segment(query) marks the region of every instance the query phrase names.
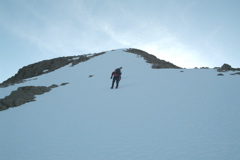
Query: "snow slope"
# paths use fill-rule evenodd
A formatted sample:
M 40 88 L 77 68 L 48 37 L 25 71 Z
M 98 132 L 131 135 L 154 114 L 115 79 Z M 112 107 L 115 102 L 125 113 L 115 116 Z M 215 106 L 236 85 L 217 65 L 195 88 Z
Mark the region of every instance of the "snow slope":
M 73 67 L 67 66 L 48 74 L 40 76 L 35 80 L 9 87 L 0 89 L 0 98 L 7 96 L 14 90 L 21 86 L 35 85 L 40 86 L 47 86 L 69 82 L 68 85 L 55 88 L 50 92 L 37 96 L 36 101 L 0 112 L 0 160 L 7 160 L 135 160 L 240 160 L 240 104 L 239 97 L 240 93 L 239 76 L 233 76 L 227 73 L 223 76 L 218 76 L 216 70 L 166 69 L 152 69 L 150 64 L 145 63 L 145 60 L 133 54 L 124 52 L 120 50 L 116 50 L 97 57 Z M 123 74 L 119 89 L 110 89 L 111 83 L 110 76 L 112 71 L 121 66 Z M 91 79 L 88 75 L 94 75 Z

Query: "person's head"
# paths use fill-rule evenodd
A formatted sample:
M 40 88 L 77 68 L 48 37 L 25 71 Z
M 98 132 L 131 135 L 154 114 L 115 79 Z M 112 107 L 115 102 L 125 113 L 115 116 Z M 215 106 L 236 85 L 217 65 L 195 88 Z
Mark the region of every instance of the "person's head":
M 121 69 L 122 69 L 122 67 L 118 68 Z

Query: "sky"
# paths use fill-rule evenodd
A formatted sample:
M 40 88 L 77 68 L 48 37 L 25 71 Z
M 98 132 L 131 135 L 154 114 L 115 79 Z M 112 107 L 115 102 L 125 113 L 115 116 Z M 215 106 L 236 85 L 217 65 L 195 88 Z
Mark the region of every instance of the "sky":
M 240 23 L 239 13 L 240 4 L 240 0 L 20 0 L 0 0 L 0 56 L 1 60 L 0 69 L 0 83 L 14 75 L 22 67 L 40 61 L 57 57 L 78 55 L 105 51 L 122 48 L 138 48 L 183 68 L 206 67 L 221 67 L 225 62 L 236 68 L 240 67 L 239 61 L 240 57 L 239 51 Z

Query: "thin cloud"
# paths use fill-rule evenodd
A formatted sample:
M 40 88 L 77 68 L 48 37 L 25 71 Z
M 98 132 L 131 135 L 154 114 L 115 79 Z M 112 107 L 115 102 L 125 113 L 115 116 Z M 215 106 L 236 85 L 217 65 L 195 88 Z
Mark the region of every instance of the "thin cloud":
M 89 1 L 79 0 L 59 1 L 28 1 L 10 1 L 16 6 L 15 14 L 6 9 L 1 11 L 0 24 L 6 29 L 14 34 L 21 39 L 27 41 L 34 46 L 44 54 L 51 54 L 55 56 L 60 56 L 102 51 L 111 49 L 132 47 L 142 49 L 157 56 L 161 59 L 165 59 L 183 67 L 193 67 L 194 63 L 197 67 L 201 64 L 205 65 L 207 61 L 208 55 L 218 57 L 216 51 L 219 50 L 217 45 L 212 45 L 214 37 L 220 33 L 220 30 L 210 31 L 205 31 L 201 30 L 201 26 L 197 26 L 198 23 L 194 24 L 194 17 L 191 16 L 194 9 L 201 1 L 197 0 L 193 1 L 183 1 L 181 4 L 176 1 L 165 1 L 159 8 L 151 5 L 160 3 L 156 1 L 144 2 L 142 1 L 138 3 L 134 1 L 127 3 L 120 1 Z M 214 42 L 217 44 L 217 40 Z

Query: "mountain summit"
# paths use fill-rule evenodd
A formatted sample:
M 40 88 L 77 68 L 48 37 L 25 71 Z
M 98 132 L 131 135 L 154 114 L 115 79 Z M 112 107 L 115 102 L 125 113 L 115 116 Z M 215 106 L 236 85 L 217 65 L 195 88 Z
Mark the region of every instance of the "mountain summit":
M 21 83 L 23 79 L 30 78 L 44 74 L 54 71 L 69 64 L 71 64 L 71 66 L 73 66 L 79 63 L 84 62 L 96 56 L 98 56 L 106 53 L 108 52 L 100 52 L 102 53 L 89 54 L 85 55 L 75 56 L 61 57 L 48 60 L 46 60 L 32 64 L 31 64 L 20 69 L 19 70 L 17 74 L 2 83 L 1 86 L 7 86 L 16 83 Z M 150 54 L 144 51 L 137 49 L 130 48 L 128 49 L 122 50 L 122 52 L 134 53 L 135 54 L 142 57 L 146 60 L 147 63 L 151 63 L 152 64 L 152 68 L 158 68 L 156 69 L 165 68 L 181 68 L 169 62 L 164 61 L 159 59 L 153 55 Z
M 148 59 L 148 55 L 143 56 L 145 52 L 134 49 L 121 49 L 101 53 L 101 55 L 85 55 L 84 58 L 72 57 L 64 61 L 66 65 L 52 69 L 52 63 L 45 61 L 47 68 L 43 65 L 42 72 L 19 72 L 20 78 L 13 78 L 12 84 L 5 83 L 5 87 L 0 88 L 0 107 L 4 110 L 0 112 L 0 158 L 6 160 L 16 159 L 21 160 L 50 160 L 55 159 L 62 160 L 69 159 L 73 160 L 88 159 L 121 160 L 125 159 L 142 160 L 151 159 L 156 160 L 197 159 L 211 160 L 215 159 L 232 160 L 239 160 L 240 138 L 240 115 L 239 100 L 240 88 L 239 84 L 240 80 L 238 74 L 232 75 L 235 71 L 222 72 L 223 76 L 219 76 L 216 69 L 182 69 L 168 62 Z M 122 77 L 118 89 L 111 89 L 111 75 L 112 71 L 122 66 Z M 28 78 L 23 77 L 30 74 Z M 81 63 L 76 63 L 81 59 Z M 161 69 L 152 69 L 156 67 Z

